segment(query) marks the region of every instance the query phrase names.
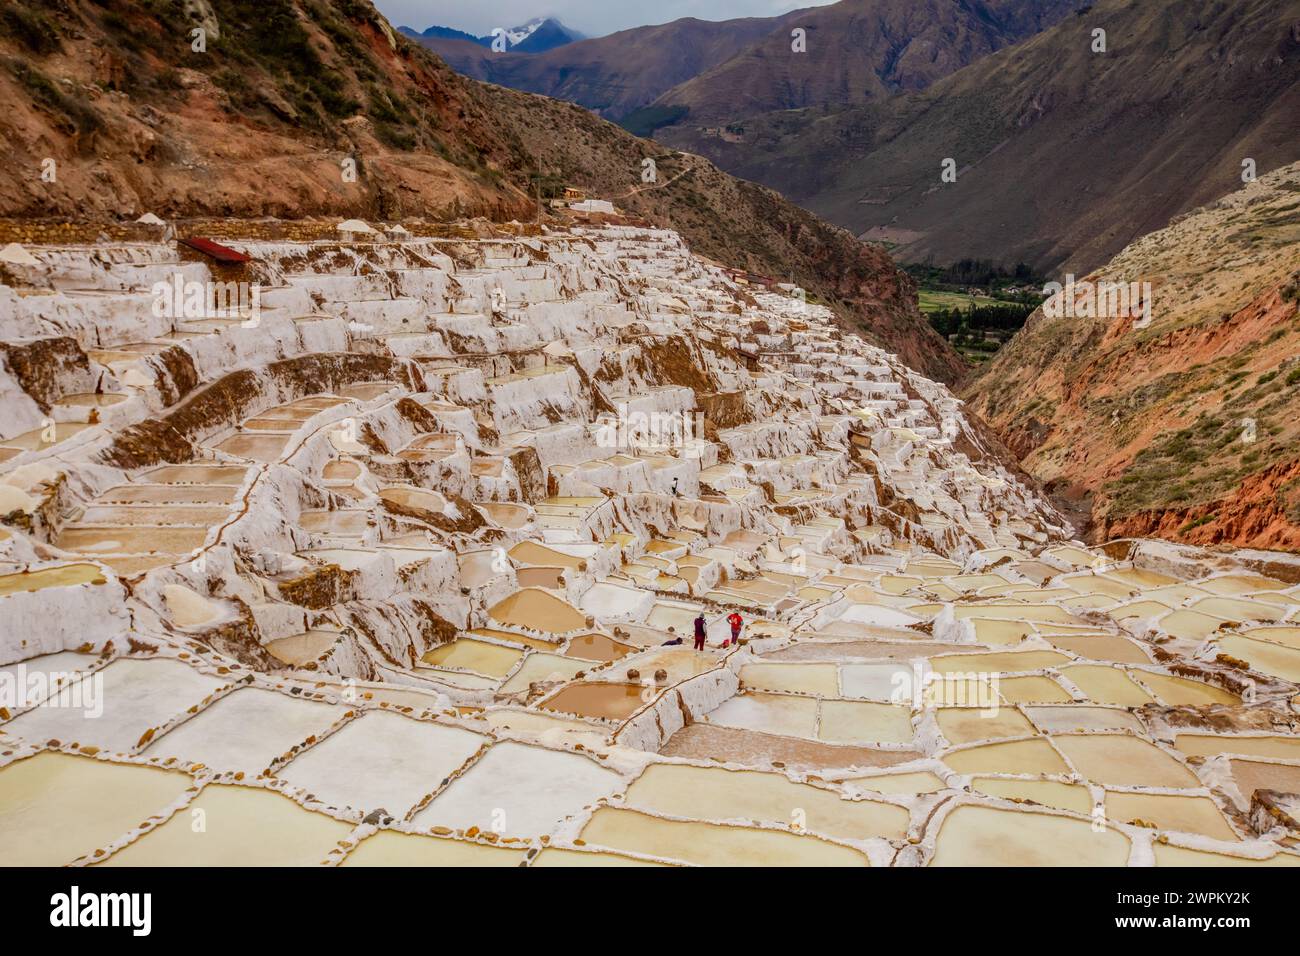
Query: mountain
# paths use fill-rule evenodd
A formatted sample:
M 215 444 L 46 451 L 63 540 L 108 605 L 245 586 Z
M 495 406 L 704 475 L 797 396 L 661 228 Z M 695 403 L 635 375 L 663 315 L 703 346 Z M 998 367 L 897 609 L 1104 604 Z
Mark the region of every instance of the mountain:
M 798 11 L 781 19 L 767 35 L 719 65 L 662 94 L 655 107 L 684 109 L 682 123 L 727 126 L 750 115 L 811 108 L 839 107 L 880 101 L 898 93 L 925 89 L 935 81 L 1032 34 L 1072 10 L 1075 0 L 970 0 L 956 4 L 950 0 L 842 0 L 831 5 Z M 796 52 L 795 29 L 803 30 L 804 52 Z
M 1033 475 L 1090 524 L 1097 541 L 1120 536 L 1160 536 L 1188 542 L 1300 550 L 1300 163 L 1294 162 L 1131 244 L 1105 266 L 1080 280 L 1095 283 L 1150 283 L 1151 317 L 1098 318 L 1082 316 L 1084 295 L 1074 316 L 1053 318 L 1041 309 L 965 391 L 972 409 L 990 423 Z
M 556 18 L 543 17 L 534 19 L 523 25 L 510 28 L 499 28 L 505 36 L 507 51 L 521 53 L 542 53 L 584 39 L 584 35 L 567 27 Z M 491 33 L 479 37 L 461 30 L 435 25 L 420 31 L 404 26 L 398 28 L 398 32 L 418 42 L 432 41 L 425 44 L 436 50 L 438 41 L 453 41 L 491 49 L 497 34 Z
M 815 298 L 838 309 L 846 324 L 926 374 L 952 381 L 961 361 L 918 313 L 913 284 L 886 253 L 813 216 L 764 187 L 734 179 L 702 160 L 641 140 L 580 107 L 466 79 L 393 28 L 364 0 L 196 0 L 186 10 L 144 2 L 120 3 L 110 12 L 92 0 L 71 0 L 53 9 L 35 0 L 9 4 L 0 20 L 0 162 L 34 173 L 0 179 L 0 216 L 113 220 L 153 212 L 161 216 L 454 218 L 533 219 L 532 176 L 540 170 L 615 202 L 630 213 L 679 230 L 698 252 L 727 264 L 800 284 Z M 200 55 L 166 38 L 186 35 L 199 23 L 207 28 L 208 49 Z M 642 184 L 643 159 L 658 162 L 659 182 Z
M 768 112 L 746 90 L 778 82 L 763 76 L 721 92 L 709 92 L 721 80 L 708 73 L 660 97 L 655 106 L 687 112 L 655 136 L 665 143 L 700 153 L 732 173 L 764 183 L 856 233 L 893 244 L 903 260 L 949 262 L 966 257 L 1029 263 L 1041 270 L 1094 268 L 1133 240 L 1229 189 L 1249 157 L 1261 173 L 1299 158 L 1294 119 L 1300 112 L 1300 7 L 1295 0 L 1147 0 L 1100 0 L 1023 42 L 971 62 L 920 92 L 835 109 L 792 86 L 787 110 Z M 898 87 L 916 86 L 911 74 L 889 60 L 885 77 Z M 955 183 L 940 182 L 941 163 L 951 157 L 960 173 Z M 1105 30 L 1106 53 L 1092 52 L 1097 30 Z M 726 101 L 755 105 L 725 112 Z
M 532 55 L 519 50 L 497 55 L 483 50 L 480 43 L 465 43 L 464 38 L 422 37 L 418 40 L 463 75 L 516 89 L 572 101 L 616 122 L 650 103 L 668 89 L 733 56 L 755 40 L 771 32 L 785 18 L 747 18 L 716 22 L 685 18 L 662 25 L 635 28 L 597 38 L 580 40 L 546 52 Z
M 521 27 L 517 27 L 507 31 L 511 50 L 522 53 L 543 53 L 583 39 L 584 35 L 567 27 L 555 18 L 539 18 Z
M 490 38 L 484 38 L 456 29 L 434 25 L 427 28 L 423 31 L 417 31 L 412 28 L 404 26 L 397 27 L 397 31 L 403 35 L 415 40 L 430 39 L 455 40 L 465 41 L 479 45 L 486 46 L 490 43 Z

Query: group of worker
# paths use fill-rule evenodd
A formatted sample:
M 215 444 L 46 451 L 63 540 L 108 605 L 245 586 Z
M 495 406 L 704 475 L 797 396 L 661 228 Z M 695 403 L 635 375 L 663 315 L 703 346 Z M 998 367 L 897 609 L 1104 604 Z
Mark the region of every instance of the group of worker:
M 740 635 L 744 622 L 740 614 L 733 611 L 727 618 L 731 633 L 731 637 L 723 642 L 721 646 L 724 649 L 734 645 L 738 647 Z M 694 650 L 704 652 L 707 633 L 707 623 L 702 611 L 694 620 Z M 676 646 L 684 643 L 681 637 L 677 636 L 674 627 L 669 627 L 668 631 L 671 636 L 669 640 L 665 642 L 665 646 Z
M 733 612 L 726 618 L 731 630 L 731 636 L 729 640 L 724 640 L 721 646 L 726 648 L 732 645 L 738 645 L 741 631 L 743 624 L 743 619 L 738 612 Z M 703 651 L 705 647 L 706 629 L 706 621 L 702 611 L 694 620 L 694 648 L 698 651 Z

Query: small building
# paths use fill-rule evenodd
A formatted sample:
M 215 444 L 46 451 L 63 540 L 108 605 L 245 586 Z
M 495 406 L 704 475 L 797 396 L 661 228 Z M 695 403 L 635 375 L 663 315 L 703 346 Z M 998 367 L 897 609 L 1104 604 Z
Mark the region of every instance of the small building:
M 564 189 L 563 198 L 568 203 L 585 201 L 586 196 L 584 190 L 566 186 Z
M 585 199 L 577 202 L 570 203 L 570 209 L 576 212 L 591 213 L 600 213 L 610 215 L 614 214 L 615 210 L 613 204 L 607 200 L 589 199 Z

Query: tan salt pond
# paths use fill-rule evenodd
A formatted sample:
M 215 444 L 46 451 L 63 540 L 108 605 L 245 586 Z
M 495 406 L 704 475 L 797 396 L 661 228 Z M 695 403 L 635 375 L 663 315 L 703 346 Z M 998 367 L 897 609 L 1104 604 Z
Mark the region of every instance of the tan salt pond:
M 808 738 L 815 737 L 818 714 L 818 701 L 814 698 L 750 692 L 733 696 L 702 718 L 705 722 L 757 731 L 765 733 Z
M 225 506 L 200 506 L 186 505 L 164 506 L 121 505 L 92 505 L 84 510 L 78 519 L 78 523 L 84 525 L 107 525 L 127 527 L 144 526 L 172 527 L 181 526 L 206 528 L 222 522 L 230 512 Z
M 594 682 L 579 682 L 568 685 L 538 705 L 546 710 L 583 716 L 614 720 L 623 720 L 652 700 L 657 690 L 637 684 Z
M 270 641 L 265 646 L 267 651 L 278 660 L 293 666 L 300 666 L 317 660 L 326 654 L 338 641 L 340 637 L 339 632 L 324 630 L 311 630 L 303 633 Z
M 1069 769 L 1061 758 L 1045 739 L 1032 739 L 980 745 L 946 753 L 940 759 L 956 772 L 964 774 L 997 773 L 1030 775 L 1051 774 L 1067 774 Z
M 869 866 L 867 858 L 855 850 L 811 836 L 794 834 L 783 831 L 667 820 L 630 810 L 603 807 L 596 811 L 582 832 L 582 839 L 589 844 L 650 856 L 709 866 Z
M 629 788 L 626 799 L 629 806 L 664 815 L 714 821 L 739 820 L 793 825 L 803 821 L 808 831 L 846 840 L 861 840 L 872 836 L 898 840 L 905 837 L 910 817 L 905 808 L 881 802 L 844 800 L 834 792 L 790 781 L 779 774 L 671 764 L 651 764 Z M 795 817 L 795 807 L 803 812 L 802 821 Z
M 552 716 L 534 711 L 506 709 L 492 709 L 482 714 L 482 719 L 494 728 L 529 733 L 542 734 L 558 730 L 567 733 L 593 734 L 603 738 L 606 734 L 605 728 L 577 720 Z
M 1049 642 L 1060 649 L 1086 659 L 1135 664 L 1150 664 L 1150 657 L 1134 642 L 1116 635 L 1103 634 L 1076 636 L 1054 634 L 1045 636 Z
M 384 500 L 402 507 L 417 509 L 440 514 L 446 506 L 446 499 L 440 494 L 434 491 L 406 486 L 395 486 L 381 489 L 378 496 Z
M 611 662 L 636 652 L 637 648 L 618 642 L 603 634 L 588 634 L 571 639 L 567 647 L 563 652 L 564 656 L 590 661 Z
M 1274 643 L 1258 640 L 1243 636 L 1229 634 L 1218 639 L 1218 646 L 1221 650 L 1238 659 L 1246 661 L 1256 671 L 1300 684 L 1300 650 Z
M 235 434 L 216 444 L 215 448 L 228 454 L 264 463 L 279 462 L 291 435 L 287 434 Z
M 233 503 L 238 493 L 237 487 L 229 486 L 146 484 L 131 484 L 119 486 L 103 494 L 97 501 L 101 504 L 142 505 L 216 505 Z M 165 522 L 158 521 L 153 523 L 195 523 L 181 521 Z M 184 512 L 173 511 L 178 517 Z
M 527 690 L 531 683 L 541 681 L 566 681 L 595 666 L 590 662 L 551 653 L 535 652 L 528 655 L 523 662 L 500 687 L 500 693 L 512 694 Z
M 1075 705 L 1071 706 L 1028 706 L 1025 710 L 1030 719 L 1043 731 L 1049 733 L 1068 733 L 1074 731 L 1114 730 L 1130 730 L 1140 733 L 1145 729 L 1142 723 L 1128 711 L 1120 709 Z
M 1290 867 L 1300 866 L 1300 854 L 1277 852 L 1272 857 L 1264 859 L 1253 859 L 1181 847 L 1171 844 L 1156 843 L 1154 847 L 1155 853 L 1155 865 L 1169 867 L 1232 867 L 1245 866 Z
M 248 469 L 242 465 L 202 465 L 184 464 L 164 466 L 139 476 L 139 481 L 157 484 L 184 484 L 215 485 L 237 487 L 242 485 Z
M 326 463 L 323 470 L 323 476 L 326 480 L 353 481 L 361 475 L 361 467 L 356 461 L 341 459 L 331 461 Z
M 1110 569 L 1104 573 L 1105 577 L 1112 578 L 1141 589 L 1145 589 L 1177 584 L 1179 579 L 1154 571 L 1134 567 Z
M 1235 841 L 1239 838 L 1229 825 L 1212 799 L 1202 796 L 1107 792 L 1105 799 L 1106 816 L 1113 821 L 1127 823 L 1137 821 L 1156 824 L 1160 829 L 1200 834 L 1220 841 Z
M 1017 621 L 976 618 L 971 620 L 975 630 L 976 642 L 995 645 L 1007 645 L 1019 643 L 1026 637 L 1034 632 L 1029 624 Z
M 0 769 L 0 860 L 7 866 L 55 866 L 67 864 L 121 837 L 180 798 L 193 783 L 189 775 L 145 767 L 117 764 L 45 751 Z
M 1200 600 L 1191 606 L 1192 611 L 1228 620 L 1273 622 L 1284 619 L 1288 610 L 1266 602 L 1242 598 L 1212 597 Z
M 521 650 L 467 638 L 459 638 L 449 643 L 441 645 L 427 652 L 422 658 L 424 662 L 433 665 L 464 669 L 488 676 L 502 678 L 511 670 L 523 655 Z
M 68 564 L 31 571 L 0 575 L 0 598 L 22 592 L 34 592 L 48 588 L 76 586 L 86 584 L 101 585 L 107 582 L 103 571 L 99 567 L 89 564 Z
M 753 689 L 802 693 L 830 697 L 839 697 L 838 667 L 831 664 L 773 664 L 763 663 L 746 665 L 740 669 L 739 677 L 744 685 Z
M 1242 636 L 1247 637 L 1253 640 L 1264 641 L 1300 650 L 1300 627 L 1290 626 L 1276 626 L 1251 628 L 1241 632 Z
M 1004 677 L 999 680 L 997 687 L 998 692 L 1005 701 L 1012 704 L 1043 703 L 1061 703 L 1070 702 L 1073 698 L 1057 683 L 1045 676 L 1026 676 L 1024 677 Z
M 197 798 L 162 825 L 111 856 L 101 866 L 301 866 L 323 864 L 330 850 L 350 833 L 353 825 L 303 809 L 288 798 L 269 790 L 240 786 L 209 785 Z
M 525 588 L 499 602 L 487 611 L 490 617 L 501 624 L 529 628 L 556 634 L 568 633 L 587 626 L 586 616 L 564 601 L 545 590 L 536 588 Z
M 941 778 L 929 771 L 918 771 L 889 774 L 881 774 L 868 777 L 855 777 L 846 779 L 845 783 L 855 785 L 861 789 L 884 794 L 914 795 L 932 793 L 944 789 L 946 785 Z
M 1196 706 L 1215 704 L 1231 705 L 1240 703 L 1240 698 L 1225 690 L 1203 682 L 1142 670 L 1138 670 L 1130 673 L 1135 677 L 1167 704 L 1177 706 L 1185 705 Z
M 1099 784 L 1130 787 L 1194 788 L 1201 785 L 1195 774 L 1156 746 L 1137 737 L 1121 734 L 1090 734 L 1086 735 L 1062 735 L 1051 738 L 1053 743 L 1085 778 Z
M 1095 833 L 1091 822 L 1061 816 L 967 805 L 958 807 L 946 816 L 939 831 L 931 866 L 1124 866 L 1129 858 L 1129 841 L 1114 829 Z
M 475 636 L 489 637 L 497 640 L 525 646 L 544 651 L 558 651 L 562 645 L 556 642 L 508 631 L 492 628 L 473 628 L 469 633 Z
M 959 745 L 1000 738 L 1028 737 L 1036 734 L 1035 728 L 1019 711 L 1009 707 L 1000 707 L 991 712 L 980 708 L 956 708 L 944 707 L 936 710 L 935 715 L 940 729 L 946 739 L 953 745 Z
M 1089 815 L 1093 809 L 1092 797 L 1087 787 L 1076 784 L 1067 784 L 1055 781 L 1005 779 L 1001 778 L 976 778 L 971 782 L 975 790 L 992 796 L 1015 801 L 1030 801 L 1045 806 Z
M 61 443 L 92 426 L 84 423 L 61 422 L 54 425 L 53 441 L 47 440 L 47 428 L 36 429 L 7 439 L 0 439 L 0 447 L 17 451 L 37 451 L 46 449 Z
M 1063 583 L 1072 590 L 1082 595 L 1103 595 L 1119 600 L 1123 600 L 1132 597 L 1137 589 L 1133 586 L 1125 582 L 1113 580 L 1103 576 L 1089 575 L 1063 579 L 1058 583 Z
M 362 535 L 370 525 L 370 513 L 362 510 L 311 510 L 300 512 L 298 523 L 302 529 L 310 532 L 327 535 L 356 536 Z
M 1097 703 L 1129 707 L 1136 707 L 1152 702 L 1152 697 L 1137 684 L 1122 670 L 1104 665 L 1077 664 L 1061 668 L 1061 674 L 1079 687 L 1088 698 Z
M 510 530 L 514 530 L 522 527 L 529 521 L 529 510 L 526 505 L 503 502 L 475 502 L 476 506 L 485 514 L 488 519 L 499 527 Z
M 65 395 L 59 398 L 57 404 L 63 406 L 86 408 L 104 408 L 119 404 L 129 397 L 123 393 L 111 393 L 78 393 Z
M 841 700 L 822 700 L 817 738 L 830 743 L 857 744 L 878 743 L 910 743 L 914 737 L 908 707 L 888 704 Z
M 1118 621 L 1136 618 L 1144 619 L 1158 617 L 1170 611 L 1170 605 L 1154 601 L 1146 600 L 1131 602 L 1119 605 L 1105 612 L 1111 617 Z
M 369 401 L 399 387 L 395 382 L 378 381 L 367 383 L 361 383 L 345 387 L 339 390 L 340 395 L 362 401 Z M 334 404 L 339 403 L 335 399 Z
M 1068 663 L 1069 658 L 1054 651 L 1020 651 L 982 654 L 952 655 L 937 657 L 931 660 L 931 668 L 939 674 L 963 673 L 1009 673 L 1033 671 Z
M 181 628 L 196 627 L 211 623 L 224 616 L 224 611 L 222 606 L 206 598 L 189 588 L 175 584 L 168 584 L 163 589 L 163 597 L 172 623 Z
M 1174 748 L 1185 754 L 1195 756 L 1211 756 L 1219 754 L 1235 754 L 1276 759 L 1300 761 L 1300 737 L 1215 735 L 1188 733 L 1181 733 L 1176 736 Z
M 88 554 L 188 554 L 203 546 L 208 532 L 206 528 L 163 527 L 135 526 L 131 527 L 66 527 L 55 536 L 55 546 L 64 550 Z
M 1224 620 L 1189 610 L 1176 610 L 1159 619 L 1158 626 L 1171 635 L 1188 640 L 1202 641 L 1219 628 Z
M 1050 623 L 1081 623 L 1076 617 L 1063 609 L 1054 605 L 1003 603 L 980 603 L 954 606 L 954 613 L 957 619 L 980 618 L 1001 619 L 1013 621 L 1028 621 Z
M 340 866 L 438 867 L 520 866 L 525 860 L 525 851 L 438 837 L 402 833 L 390 830 L 382 830 L 360 842 L 344 859 Z

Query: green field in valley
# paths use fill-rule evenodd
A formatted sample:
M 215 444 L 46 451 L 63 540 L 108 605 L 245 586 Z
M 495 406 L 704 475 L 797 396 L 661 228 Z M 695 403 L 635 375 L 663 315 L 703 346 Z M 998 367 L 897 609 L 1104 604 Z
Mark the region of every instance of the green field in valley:
M 1003 305 L 1007 303 L 985 296 L 976 296 L 964 293 L 957 293 L 922 289 L 918 290 L 919 308 L 923 313 L 928 314 L 941 310 L 947 310 L 955 308 L 965 310 L 972 304 L 979 306 L 990 306 Z

